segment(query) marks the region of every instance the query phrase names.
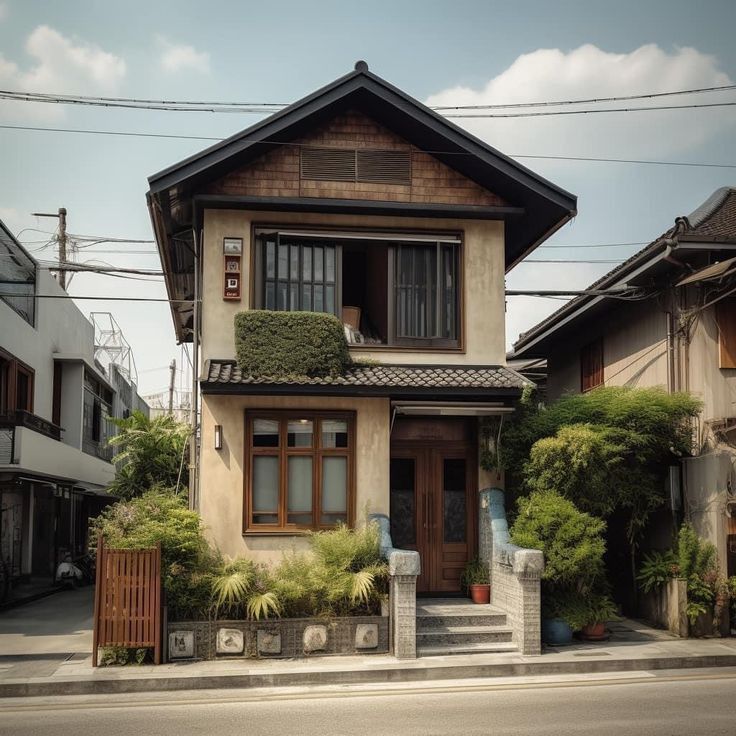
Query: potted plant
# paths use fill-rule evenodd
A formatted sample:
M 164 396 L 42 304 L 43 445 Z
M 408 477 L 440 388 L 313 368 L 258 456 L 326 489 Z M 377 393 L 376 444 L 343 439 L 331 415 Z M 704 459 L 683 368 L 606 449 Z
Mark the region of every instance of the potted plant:
M 464 586 L 473 602 L 477 604 L 490 604 L 490 580 L 489 565 L 478 558 L 468 562 L 464 570 L 462 580 Z
M 589 641 L 602 641 L 606 636 L 606 630 L 605 625 L 607 621 L 618 619 L 618 610 L 616 605 L 609 595 L 605 594 L 592 594 L 587 600 L 585 606 L 585 620 L 580 630 L 580 635 L 582 639 Z

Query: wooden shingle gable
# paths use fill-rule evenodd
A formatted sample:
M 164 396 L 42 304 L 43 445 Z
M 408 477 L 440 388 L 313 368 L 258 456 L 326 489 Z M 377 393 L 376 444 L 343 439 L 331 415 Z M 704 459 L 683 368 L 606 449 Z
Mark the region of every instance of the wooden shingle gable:
M 506 201 L 431 155 L 422 151 L 363 113 L 350 109 L 290 143 L 279 146 L 250 163 L 234 170 L 206 187 L 207 194 L 240 196 L 287 197 L 310 197 L 418 203 L 482 206 L 505 206 Z M 334 181 L 328 177 L 311 178 L 304 170 L 302 159 L 303 152 L 317 149 L 406 152 L 409 158 L 409 177 L 393 184 L 388 181 L 346 180 L 345 172 L 337 173 Z

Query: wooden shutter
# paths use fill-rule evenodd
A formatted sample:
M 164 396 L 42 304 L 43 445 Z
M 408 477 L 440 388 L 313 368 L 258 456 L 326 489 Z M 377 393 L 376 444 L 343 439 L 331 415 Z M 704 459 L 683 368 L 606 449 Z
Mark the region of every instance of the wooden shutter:
M 590 343 L 582 348 L 580 353 L 581 375 L 581 391 L 585 392 L 603 384 L 604 380 L 603 347 L 603 339 L 599 339 Z
M 736 368 L 736 299 L 731 298 L 720 301 L 716 305 L 716 319 L 718 328 L 719 340 L 719 368 L 724 369 L 732 369 Z

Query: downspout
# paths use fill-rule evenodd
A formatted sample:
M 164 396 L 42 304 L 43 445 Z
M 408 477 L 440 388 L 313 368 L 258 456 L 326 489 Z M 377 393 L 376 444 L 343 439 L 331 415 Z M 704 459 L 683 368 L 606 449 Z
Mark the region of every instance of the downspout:
M 198 423 L 199 401 L 199 350 L 200 328 L 200 235 L 195 225 L 193 234 L 194 246 L 194 291 L 193 314 L 192 394 L 190 417 L 191 434 L 190 441 L 189 507 L 193 510 L 199 510 L 199 459 L 198 442 L 199 428 Z

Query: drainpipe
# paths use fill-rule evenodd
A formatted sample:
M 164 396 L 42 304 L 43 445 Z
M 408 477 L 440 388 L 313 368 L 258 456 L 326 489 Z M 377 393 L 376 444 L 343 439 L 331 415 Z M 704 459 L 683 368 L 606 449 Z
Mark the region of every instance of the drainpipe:
M 190 417 L 191 432 L 190 443 L 189 507 L 193 510 L 199 510 L 199 495 L 198 490 L 199 482 L 199 456 L 197 443 L 198 429 L 198 413 L 199 403 L 198 399 L 199 359 L 199 342 L 200 332 L 199 328 L 200 308 L 200 235 L 195 227 L 194 232 L 194 289 L 193 322 L 192 381 L 192 391 Z
M 676 389 L 675 384 L 675 361 L 674 326 L 674 316 L 671 310 L 666 312 L 667 326 L 667 383 L 668 393 L 674 393 Z

